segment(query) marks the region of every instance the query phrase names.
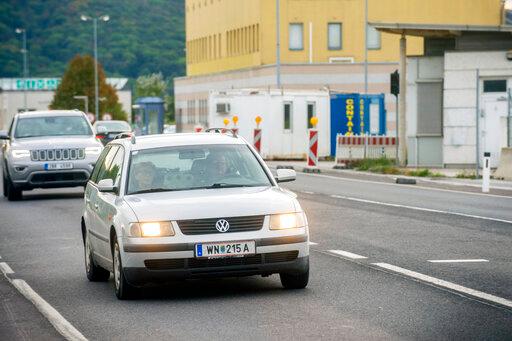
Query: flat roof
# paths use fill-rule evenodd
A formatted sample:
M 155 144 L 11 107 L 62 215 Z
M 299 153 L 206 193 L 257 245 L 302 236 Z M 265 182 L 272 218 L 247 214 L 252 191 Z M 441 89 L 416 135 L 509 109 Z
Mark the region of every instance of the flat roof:
M 370 25 L 383 32 L 395 34 L 401 34 L 423 37 L 452 37 L 460 35 L 461 32 L 507 32 L 512 33 L 512 26 L 508 25 L 494 26 L 466 25 L 434 24 L 422 24 L 400 23 L 369 22 Z

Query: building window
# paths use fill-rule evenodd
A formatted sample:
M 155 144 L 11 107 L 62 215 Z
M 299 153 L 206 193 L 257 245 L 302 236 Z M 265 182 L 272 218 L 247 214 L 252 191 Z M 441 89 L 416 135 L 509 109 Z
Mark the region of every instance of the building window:
M 417 84 L 417 134 L 420 136 L 442 136 L 442 132 L 443 128 L 442 124 L 443 120 L 442 118 L 443 106 L 443 82 L 422 82 Z
M 368 39 L 367 43 L 368 49 L 381 49 L 381 33 L 375 28 L 369 25 L 368 26 Z
M 287 131 L 291 131 L 292 129 L 292 104 L 291 102 L 288 102 L 284 103 L 284 130 Z
M 483 91 L 484 93 L 501 92 L 507 92 L 507 81 L 505 80 L 484 80 L 483 85 L 484 83 Z
M 342 24 L 340 23 L 329 23 L 328 26 L 328 49 L 331 50 L 341 50 L 342 48 Z
M 311 121 L 311 118 L 316 116 L 316 106 L 314 102 L 310 102 L 312 103 L 307 103 L 307 125 L 308 129 L 310 129 L 314 128 L 310 121 Z
M 293 23 L 289 25 L 289 49 L 292 50 L 303 50 L 303 24 L 301 23 Z

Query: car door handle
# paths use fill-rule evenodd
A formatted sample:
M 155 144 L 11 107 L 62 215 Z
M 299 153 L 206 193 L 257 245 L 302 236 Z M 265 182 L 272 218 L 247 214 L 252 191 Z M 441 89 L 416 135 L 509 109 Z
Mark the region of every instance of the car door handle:
M 94 204 L 94 208 L 97 209 L 98 209 L 98 204 Z
M 90 199 L 88 198 L 86 198 L 86 203 L 90 203 Z

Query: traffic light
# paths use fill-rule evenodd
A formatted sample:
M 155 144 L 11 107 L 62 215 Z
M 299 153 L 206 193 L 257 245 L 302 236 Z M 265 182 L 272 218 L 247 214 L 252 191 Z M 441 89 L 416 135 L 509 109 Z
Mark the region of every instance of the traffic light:
M 399 75 L 398 70 L 394 70 L 396 71 L 390 74 L 390 91 L 392 95 L 398 96 L 399 93 L 400 83 Z

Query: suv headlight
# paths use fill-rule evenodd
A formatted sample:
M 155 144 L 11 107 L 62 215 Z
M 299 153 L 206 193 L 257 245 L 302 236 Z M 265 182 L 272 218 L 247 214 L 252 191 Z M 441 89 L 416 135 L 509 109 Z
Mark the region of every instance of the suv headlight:
M 30 156 L 30 152 L 27 150 L 13 150 L 11 151 L 13 158 L 21 158 L 28 157 Z
M 171 222 L 152 222 L 134 223 L 130 224 L 130 237 L 159 237 L 174 236 L 174 231 L 172 227 Z
M 102 149 L 102 147 L 98 147 L 100 146 L 96 147 L 86 147 L 85 150 L 85 154 L 88 155 L 97 155 L 101 153 Z
M 296 213 L 276 214 L 270 216 L 270 230 L 277 230 L 294 228 L 298 228 L 306 226 L 306 218 L 304 212 L 300 212 Z

